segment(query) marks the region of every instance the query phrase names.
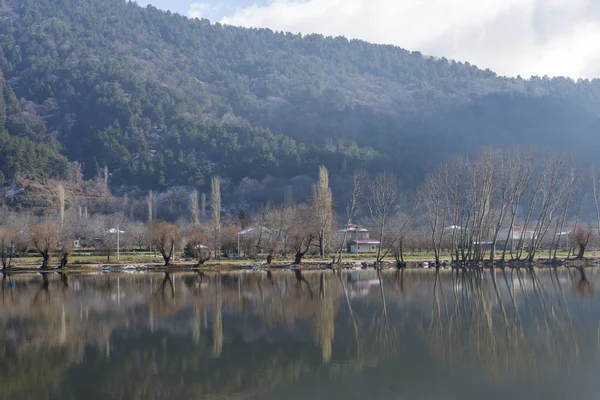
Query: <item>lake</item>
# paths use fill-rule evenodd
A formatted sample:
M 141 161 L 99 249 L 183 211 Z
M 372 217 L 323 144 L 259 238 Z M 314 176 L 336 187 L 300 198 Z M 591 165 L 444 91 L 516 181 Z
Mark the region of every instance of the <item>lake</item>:
M 594 293 L 600 276 L 590 267 L 584 278 L 576 268 L 550 270 L 462 271 L 394 271 L 304 272 L 299 276 L 292 271 L 217 273 L 180 272 L 69 274 L 3 274 L 0 298 L 0 399 L 311 399 L 460 400 L 531 399 L 595 399 L 600 395 L 600 306 Z

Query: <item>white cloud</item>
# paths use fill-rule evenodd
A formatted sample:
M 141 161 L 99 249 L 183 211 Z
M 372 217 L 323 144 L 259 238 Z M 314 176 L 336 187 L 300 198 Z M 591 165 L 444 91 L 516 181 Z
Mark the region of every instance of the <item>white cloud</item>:
M 191 18 L 196 18 L 200 19 L 204 17 L 210 9 L 212 7 L 208 4 L 197 2 L 194 3 L 191 3 L 188 7 L 188 16 Z
M 516 76 L 545 75 L 555 76 L 559 75 L 593 77 L 600 69 L 600 6 L 599 0 L 272 0 L 266 4 L 241 8 L 220 21 L 227 24 L 257 27 L 267 27 L 277 30 L 359 38 L 376 43 L 388 43 L 427 54 L 471 62 L 483 68 L 490 68 L 501 74 Z

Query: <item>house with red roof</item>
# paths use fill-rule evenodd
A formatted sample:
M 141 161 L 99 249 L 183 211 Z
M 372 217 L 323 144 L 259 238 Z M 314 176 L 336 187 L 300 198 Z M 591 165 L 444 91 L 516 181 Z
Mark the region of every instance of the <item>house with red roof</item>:
M 370 231 L 366 228 L 353 224 L 349 224 L 347 228 L 340 231 L 342 235 L 347 233 L 346 244 L 347 252 L 352 254 L 367 253 L 377 253 L 381 242 L 370 238 Z

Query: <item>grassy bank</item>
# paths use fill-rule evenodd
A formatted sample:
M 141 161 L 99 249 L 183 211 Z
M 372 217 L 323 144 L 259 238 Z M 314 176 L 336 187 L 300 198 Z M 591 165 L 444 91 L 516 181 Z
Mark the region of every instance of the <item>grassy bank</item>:
M 70 257 L 67 269 L 71 271 L 96 271 L 104 268 L 117 269 L 165 269 L 164 263 L 161 256 L 150 252 L 142 253 L 120 253 L 118 260 L 115 254 L 108 259 L 106 255 L 80 252 Z M 177 258 L 168 268 L 173 270 L 182 269 L 231 270 L 258 267 L 266 267 L 266 259 L 261 257 L 253 259 L 243 259 L 231 258 L 213 259 L 198 267 L 195 260 L 182 258 Z M 376 258 L 375 254 L 344 254 L 343 258 L 342 267 L 351 268 L 360 267 L 364 265 L 372 266 Z M 29 256 L 12 259 L 11 269 L 24 271 L 38 270 L 43 261 L 41 257 Z M 408 267 L 418 267 L 423 261 L 432 261 L 435 256 L 431 253 L 419 253 L 417 254 L 409 254 L 404 257 Z M 308 269 L 315 268 L 320 268 L 330 265 L 332 258 L 305 257 L 301 266 Z M 272 268 L 288 267 L 293 265 L 293 257 L 280 257 L 275 259 L 271 265 Z M 569 264 L 578 265 L 585 263 L 590 264 L 598 261 L 597 256 L 580 261 L 568 260 Z M 395 260 L 391 257 L 384 258 L 384 263 L 391 267 L 395 266 Z M 566 260 L 568 252 L 557 253 L 558 260 Z M 53 258 L 49 265 L 54 268 L 59 265 L 59 258 Z M 549 259 L 541 257 L 534 262 L 541 266 Z M 444 254 L 441 258 L 449 262 L 450 256 Z M 548 254 L 539 253 L 543 256 Z M 497 259 L 501 258 L 499 253 Z

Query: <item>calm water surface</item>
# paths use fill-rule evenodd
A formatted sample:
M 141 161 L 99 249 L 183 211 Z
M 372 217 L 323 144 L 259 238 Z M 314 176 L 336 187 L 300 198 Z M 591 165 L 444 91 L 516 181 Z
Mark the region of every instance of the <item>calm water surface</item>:
M 97 274 L 93 275 L 27 274 L 3 275 L 0 297 L 0 399 L 332 399 L 462 399 L 598 399 L 600 388 L 600 306 L 594 293 L 600 274 L 589 268 L 585 280 L 576 269 L 552 271 L 498 271 L 494 273 L 414 271 L 396 272 L 355 271 L 346 273 L 306 272 L 300 281 L 293 272 L 250 272 L 226 274 L 167 273 Z

